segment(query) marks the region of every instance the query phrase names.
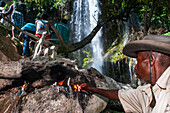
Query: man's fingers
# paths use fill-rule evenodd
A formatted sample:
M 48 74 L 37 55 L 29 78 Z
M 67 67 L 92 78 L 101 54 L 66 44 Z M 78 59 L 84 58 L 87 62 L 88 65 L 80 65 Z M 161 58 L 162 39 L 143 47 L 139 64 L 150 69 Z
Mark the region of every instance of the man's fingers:
M 80 86 L 80 89 L 86 87 L 88 85 L 86 83 L 82 83 Z

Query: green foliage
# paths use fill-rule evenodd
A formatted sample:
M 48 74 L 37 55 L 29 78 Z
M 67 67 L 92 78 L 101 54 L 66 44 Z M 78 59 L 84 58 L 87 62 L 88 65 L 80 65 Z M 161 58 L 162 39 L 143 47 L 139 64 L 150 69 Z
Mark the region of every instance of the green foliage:
M 25 3 L 27 7 L 27 11 L 29 11 L 31 6 L 32 8 L 33 6 L 33 10 L 37 10 L 39 12 L 37 16 L 43 13 L 45 13 L 49 16 L 51 17 L 53 16 L 52 14 L 54 13 L 54 9 L 59 10 L 57 13 L 61 12 L 60 13 L 60 14 L 57 15 L 61 15 L 63 16 L 57 16 L 60 17 L 64 16 L 62 14 L 64 14 L 64 12 L 68 10 L 67 7 L 67 3 L 71 1 L 69 0 L 24 0 Z M 13 0 L 13 2 L 17 2 L 20 0 Z
M 168 3 L 169 5 L 169 0 L 153 0 L 148 2 L 149 1 L 147 0 L 100 0 L 100 1 L 102 5 L 101 9 L 101 13 L 100 17 L 102 21 L 103 20 L 102 24 L 105 24 L 105 20 L 106 21 L 114 22 L 114 24 L 119 24 L 116 22 L 120 21 L 125 22 L 123 21 L 127 21 L 132 11 L 136 14 L 138 15 L 142 28 L 144 28 L 144 22 L 147 21 L 147 27 L 151 27 L 152 25 L 153 29 L 156 29 L 161 27 L 165 28 L 165 30 L 169 31 L 170 22 L 169 9 L 168 11 L 169 8 Z M 58 11 L 64 15 L 68 13 L 68 7 L 66 4 L 72 0 L 26 0 L 24 1 L 28 4 L 35 2 L 36 6 L 35 4 L 34 10 L 38 10 L 41 14 L 44 10 L 45 11 L 49 13 L 47 14 L 51 16 L 52 13 L 54 8 Z M 118 59 L 119 60 L 125 56 L 122 53 L 123 43 L 117 42 L 120 43 L 115 45 L 115 42 L 113 42 L 114 48 L 111 44 L 111 48 L 106 52 L 112 52 L 111 54 L 113 55 L 110 60 L 115 63 Z M 84 59 L 84 62 L 83 67 L 87 66 L 87 60 L 88 62 L 91 56 L 88 54 L 89 53 L 84 51 L 84 54 L 87 54 L 87 58 Z M 123 33 L 119 31 L 122 31 L 116 29 L 122 29 L 120 28 L 116 28 L 115 26 L 115 31 L 113 32 L 119 32 L 119 34 Z M 153 13 L 151 16 L 152 10 L 153 7 Z M 145 14 L 147 14 L 146 17 L 148 18 L 145 18 Z M 119 37 L 117 38 L 121 38 L 123 37 Z M 148 4 L 148 6 L 147 7 L 147 2 Z M 14 0 L 17 1 L 19 0 Z M 116 26 L 118 25 L 113 25 Z M 150 18 L 150 22 L 149 20 Z
M 134 7 L 138 6 L 140 0 L 100 0 L 100 1 L 102 4 L 102 9 L 101 7 L 102 13 L 101 18 L 104 20 L 113 19 L 113 20 L 117 19 L 122 20 L 127 18 L 125 17 L 128 17 L 130 12 Z
M 146 0 L 100 0 L 103 6 L 102 7 L 102 13 L 103 15 L 101 16 L 104 20 L 109 18 L 112 20 L 114 20 L 114 26 L 119 26 L 118 23 L 120 21 L 127 21 L 130 16 L 131 12 L 136 13 L 138 17 L 140 22 L 141 28 L 143 28 L 147 27 L 147 28 L 151 27 L 154 29 L 152 30 L 157 29 L 161 27 L 165 29 L 162 30 L 169 31 L 170 21 L 170 16 L 168 16 L 169 12 L 169 10 L 168 12 L 169 6 L 166 4 L 169 4 L 168 0 L 154 0 L 150 1 Z M 122 52 L 123 45 L 122 42 L 116 40 L 122 40 L 122 37 L 120 36 L 113 36 L 117 38 L 116 39 L 112 44 L 105 54 L 111 58 L 109 60 L 113 62 L 116 62 L 122 58 L 125 57 Z M 126 34 L 121 32 L 124 28 L 118 27 L 114 27 L 114 32 L 118 31 L 118 34 Z M 130 37 L 136 37 L 134 36 L 129 36 L 129 38 L 131 41 Z M 146 22 L 145 25 L 144 27 L 144 22 Z M 165 34 L 168 35 L 169 35 L 169 33 Z M 131 24 L 132 23 L 128 24 L 131 25 Z
M 170 36 L 170 32 L 166 32 L 168 33 L 162 34 L 163 35 Z
M 118 39 L 116 39 L 112 44 L 113 47 L 109 48 L 105 54 L 110 54 L 110 58 L 109 61 L 112 62 L 117 63 L 115 62 L 119 61 L 125 57 L 125 56 L 122 52 L 124 45 L 123 47 L 123 42 L 122 42 L 117 45 L 116 44 Z
M 122 7 L 125 7 L 126 3 L 125 5 L 125 0 L 123 0 L 122 3 Z
M 87 58 L 84 58 L 83 61 L 83 66 L 82 67 L 84 68 L 90 63 L 92 62 L 90 60 L 91 56 L 90 52 L 83 50 L 82 52 L 87 55 Z
M 169 12 L 169 8 L 168 4 L 169 4 L 168 0 L 149 0 L 151 1 L 145 0 L 100 0 L 100 1 L 102 4 L 102 13 L 101 18 L 104 20 L 114 20 L 114 21 L 118 20 L 127 21 L 132 11 L 138 15 L 140 21 L 142 26 L 143 26 L 145 21 L 146 23 L 145 24 L 147 27 L 148 28 L 152 26 L 153 29 L 157 29 L 161 27 L 164 28 L 166 29 L 164 30 L 169 30 L 170 22 L 170 16 L 168 16 Z M 145 18 L 145 13 L 146 15 L 147 18 Z M 152 11 L 153 9 L 153 13 Z
M 61 6 L 64 7 L 66 3 L 66 0 L 56 0 L 55 4 L 54 5 L 57 9 L 57 6 Z
M 111 62 L 117 63 L 115 62 L 119 61 L 125 57 L 123 53 L 122 52 L 122 48 L 118 46 L 120 46 L 121 45 L 117 46 L 117 52 L 114 53 L 116 54 L 113 54 L 111 58 Z
M 72 52 L 74 56 L 75 59 L 78 59 L 79 57 L 77 53 L 76 52 Z
M 146 21 L 148 22 L 147 25 L 151 25 L 154 28 L 152 29 L 157 29 L 161 27 L 166 28 L 164 29 L 169 29 L 168 26 L 170 25 L 168 13 L 169 13 L 168 9 L 169 9 L 168 5 L 165 5 L 169 3 L 168 2 L 167 0 L 162 1 L 160 0 L 156 0 L 153 2 L 154 1 L 150 1 L 148 6 L 147 7 L 147 2 L 143 2 L 146 4 L 141 4 L 142 7 L 141 8 L 137 13 L 138 16 L 141 21 L 141 25 L 144 25 L 145 20 Z M 145 15 L 147 11 L 147 18 L 145 18 Z M 152 11 L 152 7 L 153 9 L 153 14 L 151 13 Z M 151 19 L 149 22 L 149 18 L 151 17 Z M 147 26 L 149 27 L 151 26 Z
M 0 34 L 6 36 L 8 33 L 9 32 L 7 28 L 2 24 L 0 24 L 0 32 L 1 30 Z

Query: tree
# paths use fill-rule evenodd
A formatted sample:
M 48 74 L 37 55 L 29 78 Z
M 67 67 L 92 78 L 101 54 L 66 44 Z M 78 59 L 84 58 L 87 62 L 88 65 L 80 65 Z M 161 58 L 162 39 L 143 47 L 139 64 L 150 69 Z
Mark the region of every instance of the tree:
M 101 27 L 107 23 L 114 21 L 116 24 L 116 21 L 128 21 L 130 15 L 132 11 L 136 13 L 140 18 L 141 22 L 143 25 L 144 36 L 145 34 L 146 36 L 150 26 L 156 27 L 155 28 L 159 26 L 164 27 L 167 31 L 169 25 L 168 16 L 168 8 L 169 10 L 168 4 L 168 0 L 161 1 L 161 0 L 114 0 L 100 0 L 102 13 L 101 12 L 100 18 L 97 25 L 91 32 L 88 36 L 79 42 L 68 45 L 65 45 L 59 46 L 57 52 L 60 53 L 67 53 L 75 51 L 85 46 L 90 43 L 93 38 L 98 31 L 99 31 Z M 48 11 L 48 13 L 49 15 L 51 10 L 52 11 L 53 8 L 59 8 L 59 7 L 63 10 L 59 13 L 62 15 L 64 11 L 68 11 L 71 9 L 68 9 L 68 4 L 74 2 L 71 0 L 25 0 L 27 3 L 34 2 L 36 3 L 40 11 Z M 62 19 L 63 16 L 61 16 Z
M 168 5 L 168 1 L 166 0 L 163 1 L 159 0 L 150 0 L 146 1 L 143 1 L 141 4 L 142 7 L 138 13 L 139 16 L 144 29 L 144 35 L 147 35 L 148 31 L 150 27 L 153 27 L 153 29 L 156 29 L 161 27 L 164 28 L 165 33 L 167 30 L 168 32 L 169 27 L 168 27 L 170 23 L 169 24 L 168 17 L 169 19 L 168 15 L 169 11 L 168 13 L 169 6 Z

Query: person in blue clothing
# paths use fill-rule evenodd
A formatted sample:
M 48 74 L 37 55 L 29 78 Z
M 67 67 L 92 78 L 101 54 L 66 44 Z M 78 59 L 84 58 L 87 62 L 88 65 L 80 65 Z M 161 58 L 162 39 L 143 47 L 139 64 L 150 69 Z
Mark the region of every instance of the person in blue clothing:
M 35 36 L 36 36 L 40 38 L 42 37 L 43 32 L 47 31 L 47 35 L 48 34 L 45 38 L 46 39 L 50 39 L 51 38 L 49 32 L 48 18 L 48 15 L 44 13 L 42 15 L 41 13 L 40 19 L 39 19 L 35 22 L 36 26 L 36 31 Z
M 11 4 L 9 9 L 8 10 L 8 11 L 1 13 L 0 14 L 0 20 L 2 17 L 2 15 L 6 16 L 11 15 L 11 22 L 17 26 L 17 27 L 22 28 L 24 26 L 26 18 L 26 6 L 24 2 L 24 0 L 20 0 L 19 2 L 15 2 L 12 4 Z M 18 30 L 13 26 L 12 27 L 12 40 L 15 39 L 15 35 L 16 37 L 15 33 L 18 34 Z
M 5 12 L 4 6 L 5 7 L 6 6 L 6 2 L 2 1 L 0 1 L 0 12 L 1 14 Z M 4 18 L 0 19 L 0 22 L 3 23 L 4 23 L 4 19 L 2 19 Z
M 20 33 L 18 37 L 20 41 L 23 39 L 23 51 L 22 56 L 25 57 L 29 57 L 30 56 L 30 52 L 29 45 L 30 39 L 31 37 L 21 32 Z M 32 23 L 28 23 L 22 27 L 21 30 L 26 31 L 30 33 L 35 34 L 36 29 L 36 25 Z
M 26 18 L 26 6 L 24 2 L 24 0 L 20 0 L 19 2 L 14 2 L 14 3 L 10 5 L 10 7 L 8 11 L 3 13 L 4 16 L 6 16 L 10 14 L 11 15 L 11 19 L 12 23 L 16 25 L 17 27 L 22 28 L 24 26 Z M 12 28 L 12 39 L 15 39 L 15 33 L 18 33 L 18 31 L 13 25 Z
M 64 19 L 62 21 L 55 24 L 54 25 L 55 27 L 58 31 L 66 44 L 67 44 L 70 37 L 70 28 L 67 23 L 67 21 L 68 20 Z M 51 38 L 54 39 L 58 38 L 57 37 L 55 33 Z M 60 43 L 57 41 L 52 41 L 53 43 L 58 44 Z

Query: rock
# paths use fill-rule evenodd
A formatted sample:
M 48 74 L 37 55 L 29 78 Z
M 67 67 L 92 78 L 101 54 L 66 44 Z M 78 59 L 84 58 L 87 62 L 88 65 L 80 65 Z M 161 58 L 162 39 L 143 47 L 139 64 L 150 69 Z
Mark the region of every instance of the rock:
M 32 93 L 27 96 L 22 98 L 22 103 L 18 106 L 18 110 L 16 110 L 17 112 L 20 108 L 20 112 L 25 113 L 29 112 L 33 112 L 54 113 L 69 113 L 67 112 L 76 113 L 83 113 L 82 108 L 79 101 L 80 101 L 78 97 L 79 95 L 79 93 L 77 93 L 73 95 L 71 94 L 67 94 L 60 92 L 58 94 L 57 89 L 57 88 L 53 86 L 48 86 L 50 87 L 45 87 L 41 89 L 38 89 Z M 86 107 L 84 111 L 88 113 L 99 113 L 105 108 L 107 104 L 105 101 L 94 95 L 93 95 L 89 101 L 86 101 L 87 106 Z M 83 100 L 86 98 L 82 98 Z
M 5 61 L 0 61 L 0 77 L 9 78 L 19 78 L 20 76 L 20 74 L 22 70 L 22 66 L 21 62 L 17 61 L 13 61 L 9 62 Z
M 1 30 L 0 35 L 0 60 L 5 61 L 17 61 L 22 58 L 21 57 L 18 53 L 17 50 L 17 49 L 14 45 L 10 38 L 9 38 L 8 34 L 7 30 L 8 31 L 3 25 L 0 25 L 0 32 Z
M 34 112 L 38 113 L 42 112 L 47 113 L 66 113 L 70 112 L 75 113 L 99 113 L 105 109 L 109 101 L 110 100 L 102 96 L 95 94 L 92 95 L 87 93 L 80 92 L 76 92 L 72 89 L 75 84 L 80 84 L 85 82 L 90 84 L 95 87 L 106 89 L 114 89 L 129 88 L 129 86 L 118 83 L 109 77 L 103 75 L 95 69 L 93 68 L 87 69 L 80 69 L 78 70 L 74 68 L 77 66 L 66 66 L 62 63 L 63 64 L 56 62 L 58 61 L 33 61 L 35 62 L 29 61 L 20 61 L 21 67 L 20 65 L 21 73 L 20 71 L 20 76 L 16 81 L 18 82 L 15 82 L 15 86 L 19 87 L 19 86 L 23 85 L 24 81 L 27 81 L 27 87 L 23 87 L 25 88 L 24 93 L 22 96 L 18 97 L 19 99 L 14 98 L 14 96 L 9 98 L 13 98 L 12 102 L 10 103 L 14 103 L 16 104 L 11 104 L 9 105 L 11 106 L 9 110 L 13 112 L 19 112 L 23 113 Z M 63 85 L 61 86 L 56 85 L 61 81 L 63 81 Z M 116 104 L 113 104 L 113 108 L 118 105 L 116 101 Z M 17 92 L 10 94 L 16 96 Z M 13 86 L 14 84 L 15 78 L 14 80 L 12 84 Z M 22 92 L 21 88 L 18 92 Z M 23 93 L 19 93 L 20 96 Z M 57 82 L 55 85 L 53 83 Z M 9 106 L 7 105 L 2 105 L 5 106 Z
M 4 87 L 12 84 L 12 80 L 6 79 L 0 79 L 0 89 L 4 88 Z

